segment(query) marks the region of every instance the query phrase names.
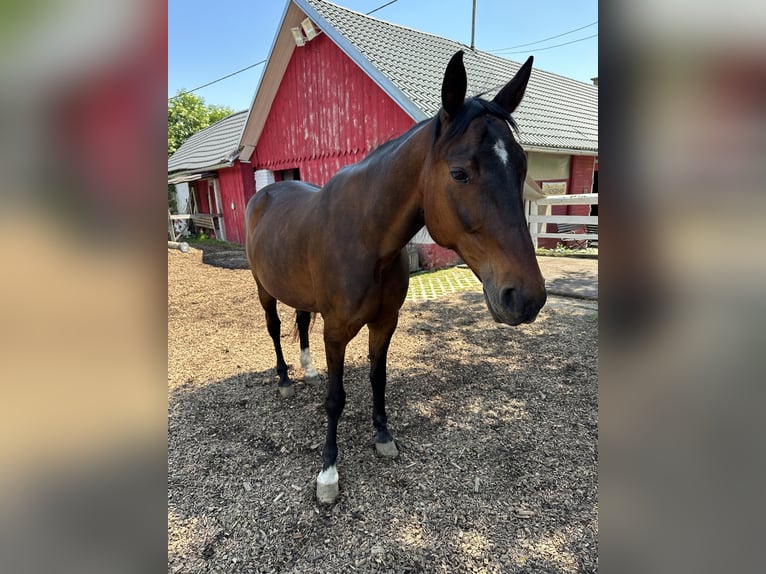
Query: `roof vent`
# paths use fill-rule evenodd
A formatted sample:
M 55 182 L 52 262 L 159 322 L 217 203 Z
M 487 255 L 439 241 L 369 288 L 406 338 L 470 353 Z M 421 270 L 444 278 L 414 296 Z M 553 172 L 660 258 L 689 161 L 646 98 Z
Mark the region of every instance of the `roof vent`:
M 294 27 L 290 29 L 294 39 L 296 46 L 301 47 L 305 45 L 305 41 L 300 27 Z
M 318 35 L 318 31 L 315 27 L 313 23 L 308 17 L 301 22 L 301 26 L 305 35 L 307 40 L 310 41 L 314 39 Z

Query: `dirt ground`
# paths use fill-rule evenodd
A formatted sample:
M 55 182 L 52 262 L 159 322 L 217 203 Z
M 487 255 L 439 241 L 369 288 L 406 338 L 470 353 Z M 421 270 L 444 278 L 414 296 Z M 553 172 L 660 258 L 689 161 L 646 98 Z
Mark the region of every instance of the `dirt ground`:
M 423 303 L 406 303 L 389 354 L 387 405 L 389 425 L 401 452 L 392 462 L 375 456 L 365 328 L 349 346 L 346 358 L 346 407 L 338 430 L 340 495 L 334 506 L 318 506 L 314 494 L 325 430 L 323 387 L 303 384 L 298 345 L 289 336 L 293 312 L 282 306 L 284 352 L 297 390 L 293 397 L 281 400 L 276 389 L 275 358 L 251 276 L 233 253 L 217 256 L 194 249 L 188 254 L 168 249 L 168 572 L 554 572 L 593 572 L 597 571 L 597 310 L 553 296 L 534 324 L 513 328 L 492 323 L 480 292 L 466 292 Z M 321 316 L 310 334 L 314 364 L 324 377 L 325 369 Z

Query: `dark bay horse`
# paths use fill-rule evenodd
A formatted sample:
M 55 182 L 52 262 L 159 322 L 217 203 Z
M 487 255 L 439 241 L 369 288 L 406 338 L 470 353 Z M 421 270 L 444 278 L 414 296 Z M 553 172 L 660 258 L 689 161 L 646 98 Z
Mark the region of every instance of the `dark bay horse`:
M 408 264 L 402 248 L 424 224 L 437 244 L 454 249 L 481 280 L 488 309 L 495 321 L 513 325 L 534 321 L 547 296 L 525 220 L 522 195 L 526 169 L 526 156 L 512 134 L 512 115 L 524 95 L 533 64 L 531 57 L 491 101 L 466 97 L 467 82 L 462 52 L 457 52 L 447 66 L 442 85 L 442 107 L 435 117 L 419 123 L 401 136 L 382 145 L 359 163 L 342 169 L 321 189 L 302 182 L 278 182 L 263 189 L 251 199 L 246 210 L 247 254 L 277 356 L 278 387 L 284 396 L 293 393 L 281 347 L 277 299 L 297 310 L 296 321 L 300 337 L 301 361 L 307 378 L 316 377 L 308 349 L 308 331 L 311 313 L 322 313 L 328 373 L 326 391 L 327 430 L 322 470 L 317 479 L 317 498 L 322 503 L 333 502 L 338 494 L 336 432 L 345 401 L 343 378 L 345 347 L 364 325 L 368 326 L 375 443 L 380 456 L 394 457 L 399 454 L 387 425 L 385 398 L 387 352 L 408 287 Z

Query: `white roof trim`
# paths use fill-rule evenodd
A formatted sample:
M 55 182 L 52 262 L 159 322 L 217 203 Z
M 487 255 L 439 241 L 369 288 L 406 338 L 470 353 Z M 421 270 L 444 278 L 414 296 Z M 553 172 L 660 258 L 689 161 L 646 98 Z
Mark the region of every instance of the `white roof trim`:
M 240 135 L 239 144 L 241 161 L 250 161 L 258 140 L 261 134 L 280 84 L 295 47 L 292 35 L 289 31 L 290 27 L 300 25 L 300 21 L 305 17 L 293 1 L 289 1 L 286 5 L 279 27 L 272 44 L 265 67 L 256 90 Z
M 168 180 L 168 184 L 175 184 L 193 181 L 197 180 L 202 178 L 202 173 L 197 174 L 183 175 L 173 177 Z
M 283 76 L 295 48 L 290 28 L 294 26 L 300 26 L 301 21 L 307 17 L 324 33 L 358 66 L 409 116 L 416 122 L 422 121 L 428 117 L 398 88 L 381 72 L 348 40 L 329 23 L 305 0 L 291 0 L 287 5 L 270 51 L 266 65 L 241 132 L 239 142 L 241 161 L 250 161 L 268 117 L 268 113 L 275 98 Z
M 564 148 L 545 147 L 522 144 L 521 145 L 525 152 L 539 152 L 553 154 L 557 154 L 581 156 L 593 156 L 598 157 L 599 154 L 597 150 L 588 150 Z
M 336 28 L 322 16 L 321 8 L 315 8 L 311 0 L 288 0 L 286 7 L 263 73 L 240 134 L 239 145 L 241 150 L 240 161 L 250 161 L 266 123 L 286 70 L 296 48 L 290 27 L 300 26 L 304 18 L 309 18 L 320 30 L 392 100 L 411 118 L 417 123 L 431 116 L 425 111 L 439 103 L 432 96 L 421 102 L 413 91 L 412 99 L 401 89 L 380 69 L 370 61 L 354 43 L 339 31 L 344 27 Z M 579 137 L 557 133 L 549 134 L 549 129 L 543 129 L 551 120 L 539 104 L 530 113 L 535 117 L 530 120 L 532 130 L 527 138 L 531 145 L 521 141 L 524 150 L 572 155 L 599 156 L 597 139 L 592 145 L 597 149 L 592 149 L 589 140 L 593 134 L 580 132 L 576 125 L 572 128 L 582 136 L 584 147 L 580 147 Z M 544 90 L 553 89 L 561 103 L 561 90 L 572 86 L 549 85 L 556 75 L 536 69 L 532 79 L 541 74 L 540 81 L 528 90 L 526 100 L 545 97 Z M 495 66 L 489 54 L 482 53 L 486 61 L 483 66 Z M 583 89 L 598 90 L 589 84 L 582 83 Z M 363 13 L 343 8 L 347 12 L 351 12 L 362 17 Z M 567 107 L 561 113 L 571 115 L 572 111 Z M 570 128 L 573 121 L 563 122 Z M 327 16 L 332 20 L 332 16 L 328 11 Z M 570 82 L 576 81 L 561 77 Z M 411 30 L 420 34 L 426 33 Z
M 396 86 L 376 67 L 346 38 L 341 34 L 330 24 L 305 0 L 293 0 L 320 29 L 331 38 L 336 45 L 353 61 L 396 103 L 416 122 L 424 120 L 428 117 Z

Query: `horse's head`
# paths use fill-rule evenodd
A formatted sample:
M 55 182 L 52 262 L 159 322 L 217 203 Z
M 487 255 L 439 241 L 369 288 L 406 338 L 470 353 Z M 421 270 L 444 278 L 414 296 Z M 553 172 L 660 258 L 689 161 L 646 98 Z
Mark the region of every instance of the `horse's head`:
M 525 219 L 522 195 L 527 166 L 525 154 L 513 135 L 511 114 L 522 100 L 531 71 L 532 57 L 528 59 L 511 81 L 505 85 L 491 102 L 477 98 L 465 99 L 467 84 L 462 52 L 457 52 L 447 67 L 442 87 L 442 108 L 434 122 L 435 128 L 430 172 L 424 185 L 423 208 L 426 225 L 433 239 L 441 245 L 455 250 L 481 280 L 490 313 L 496 321 L 514 325 L 533 321 L 546 300 L 546 292 Z

